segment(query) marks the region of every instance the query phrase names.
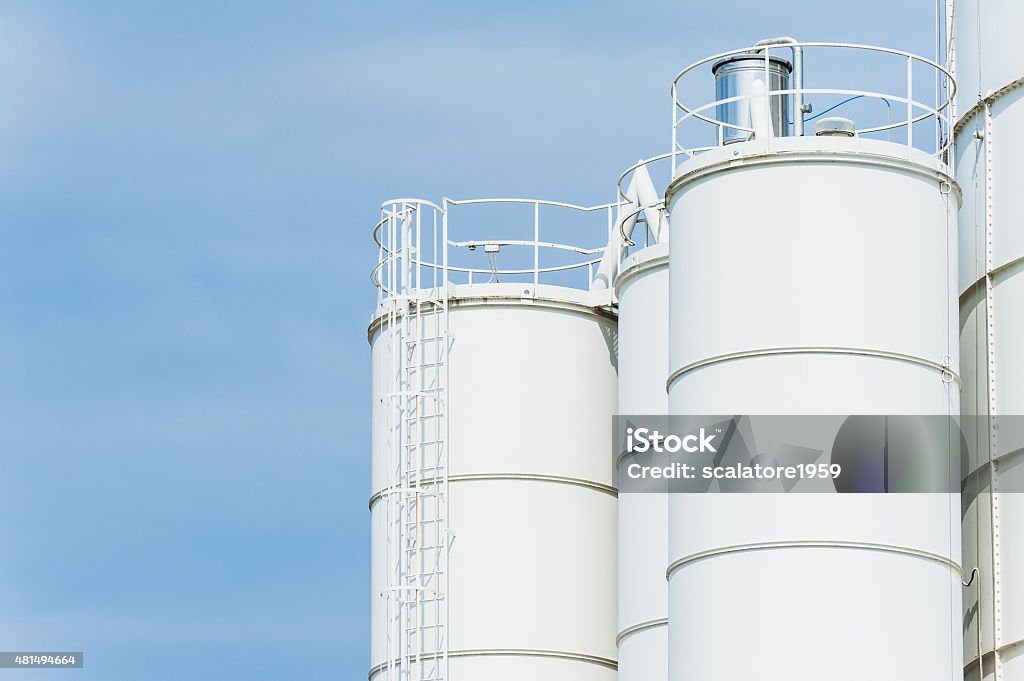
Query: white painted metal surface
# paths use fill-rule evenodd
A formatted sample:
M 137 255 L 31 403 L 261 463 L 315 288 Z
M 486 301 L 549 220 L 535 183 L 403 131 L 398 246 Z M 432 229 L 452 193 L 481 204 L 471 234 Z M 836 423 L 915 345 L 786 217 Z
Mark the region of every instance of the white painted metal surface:
M 1024 5 L 1014 0 L 959 0 L 947 2 L 947 17 L 951 17 L 952 60 L 959 84 L 955 144 L 957 179 L 964 191 L 964 204 L 959 214 L 961 350 L 964 379 L 963 411 L 965 415 L 1018 416 L 1024 414 L 1024 225 L 1024 198 L 1020 191 L 1024 138 L 1024 54 L 1020 49 L 1020 32 L 1024 22 Z M 971 463 L 969 488 L 972 492 L 963 523 L 965 563 L 980 567 L 979 586 L 965 592 L 965 611 L 971 615 L 965 627 L 965 678 L 1024 679 L 1024 494 L 1000 492 L 1020 486 L 1024 473 L 1024 442 L 1015 441 L 994 421 L 978 431 L 974 446 L 979 455 Z
M 680 165 L 667 195 L 671 217 L 669 406 L 671 414 L 958 414 L 955 217 L 957 196 L 943 165 L 932 156 L 907 145 L 858 138 L 792 137 L 740 143 L 708 151 Z M 669 678 L 711 681 L 755 678 L 776 680 L 957 679 L 962 666 L 959 495 L 675 494 L 670 498 Z
M 618 681 L 665 681 L 668 677 L 667 593 L 665 571 L 668 561 L 667 494 L 649 493 L 620 493 L 618 507 Z M 654 244 L 629 255 L 622 263 L 616 285 L 619 308 L 619 359 L 618 414 L 639 416 L 667 414 L 666 380 L 668 375 L 668 242 Z
M 371 681 L 410 681 L 454 679 L 613 681 L 615 677 L 616 500 L 609 454 L 609 425 L 616 406 L 616 322 L 607 290 L 588 291 L 590 269 L 602 251 L 544 241 L 538 216 L 543 202 L 531 202 L 535 218 L 523 237 L 456 242 L 449 234 L 453 201 L 439 204 L 405 200 L 388 203 L 377 233 L 382 255 L 373 277 L 382 294 L 370 330 L 373 378 L 373 495 L 371 499 L 373 596 Z M 410 349 L 410 338 L 445 338 L 442 373 Z M 479 249 L 491 262 L 484 270 L 452 262 L 455 249 Z M 501 267 L 494 254 L 517 247 L 525 251 L 525 263 Z M 544 266 L 544 251 L 566 251 L 578 257 L 574 264 Z M 580 289 L 544 283 L 546 278 L 566 276 L 581 272 Z M 405 378 L 411 364 L 429 377 L 427 389 Z M 441 451 L 444 466 L 409 465 L 410 451 L 418 462 Z M 597 206 L 596 240 L 606 240 L 610 227 Z M 420 395 L 436 388 L 437 399 L 407 402 L 408 393 Z M 438 549 L 434 544 L 442 524 L 444 541 Z M 432 216 L 435 209 L 441 217 L 435 234 Z M 417 563 L 407 558 L 415 548 Z

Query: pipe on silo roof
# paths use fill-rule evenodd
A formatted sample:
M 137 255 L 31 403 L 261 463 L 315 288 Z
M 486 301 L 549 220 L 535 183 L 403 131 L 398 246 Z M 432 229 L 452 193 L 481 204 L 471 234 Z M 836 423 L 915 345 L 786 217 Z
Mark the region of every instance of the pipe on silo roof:
M 803 117 L 804 112 L 803 95 L 803 49 L 795 38 L 789 35 L 761 40 L 755 43 L 753 47 L 764 47 L 776 45 L 789 45 L 793 55 L 794 105 L 795 112 L 794 119 L 794 128 L 795 136 L 802 136 L 804 132 Z

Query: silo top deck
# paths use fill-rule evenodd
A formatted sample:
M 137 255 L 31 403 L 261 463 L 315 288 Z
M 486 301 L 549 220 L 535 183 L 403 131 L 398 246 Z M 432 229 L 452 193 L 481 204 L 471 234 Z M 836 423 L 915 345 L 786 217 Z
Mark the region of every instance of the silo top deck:
M 683 186 L 716 173 L 774 163 L 830 162 L 889 168 L 922 175 L 935 181 L 939 191 L 953 195 L 959 206 L 962 192 L 952 176 L 950 168 L 933 154 L 902 144 L 866 138 L 826 137 L 810 137 L 804 136 L 754 140 L 714 148 L 688 158 L 676 167 L 674 178 L 667 190 L 668 199 Z
M 814 135 L 814 121 L 827 114 L 854 119 L 854 138 L 879 140 L 899 144 L 948 162 L 951 141 L 952 101 L 956 94 L 956 83 L 950 71 L 935 61 L 897 49 L 848 43 L 800 42 L 784 37 L 708 56 L 684 68 L 672 82 L 673 145 L 670 153 L 673 177 L 677 175 L 677 167 L 692 157 L 729 144 L 767 136 L 778 139 Z M 716 93 L 714 67 L 736 58 L 763 63 L 764 75 L 758 87 L 735 94 L 730 88 L 721 88 L 713 101 L 709 101 L 709 93 Z M 793 63 L 792 80 L 771 77 L 781 57 L 790 57 Z M 767 130 L 755 131 L 761 109 L 768 112 Z M 812 83 L 805 78 L 804 64 L 812 66 L 811 73 L 820 74 Z M 738 109 L 743 115 L 738 123 L 735 116 Z
M 372 232 L 378 251 L 378 262 L 369 275 L 378 292 L 377 307 L 371 320 L 378 320 L 384 314 L 414 306 L 435 305 L 447 309 L 449 304 L 499 305 L 516 304 L 557 305 L 613 315 L 611 290 L 595 279 L 622 206 L 622 202 L 585 206 L 541 199 L 501 198 L 459 200 L 443 199 L 439 204 L 422 199 L 406 198 L 387 201 L 381 206 L 381 219 Z

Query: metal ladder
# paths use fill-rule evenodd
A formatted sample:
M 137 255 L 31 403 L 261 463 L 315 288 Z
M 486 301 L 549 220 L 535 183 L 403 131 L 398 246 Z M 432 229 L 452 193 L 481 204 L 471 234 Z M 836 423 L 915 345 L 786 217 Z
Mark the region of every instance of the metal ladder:
M 405 203 L 390 215 L 392 255 L 401 266 L 392 268 L 394 294 L 388 321 L 391 337 L 393 390 L 389 397 L 392 467 L 387 499 L 388 547 L 388 584 L 387 641 L 389 662 L 384 677 L 387 681 L 448 681 L 448 421 L 448 293 L 444 280 L 438 280 L 436 267 L 429 268 L 430 282 L 423 281 L 424 267 L 421 261 L 422 205 Z

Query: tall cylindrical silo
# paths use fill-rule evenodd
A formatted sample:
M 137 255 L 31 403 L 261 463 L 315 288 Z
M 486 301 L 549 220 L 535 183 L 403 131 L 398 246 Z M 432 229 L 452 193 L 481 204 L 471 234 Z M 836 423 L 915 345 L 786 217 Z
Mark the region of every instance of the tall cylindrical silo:
M 668 554 L 667 494 L 654 492 L 620 492 L 618 508 L 618 643 L 619 681 L 666 681 L 667 677 L 668 642 L 667 595 L 665 575 Z M 629 255 L 622 263 L 615 285 L 618 301 L 619 323 L 619 361 L 618 414 L 626 416 L 658 416 L 667 414 L 666 380 L 668 373 L 668 243 L 664 242 L 649 246 Z
M 616 407 L 616 321 L 613 310 L 589 291 L 564 286 L 490 282 L 417 288 L 409 275 L 406 286 L 388 288 L 369 330 L 373 377 L 372 609 L 371 681 L 442 679 L 613 681 L 615 676 L 616 493 L 608 455 L 609 424 Z M 409 450 L 429 453 L 416 485 L 400 470 Z M 425 399 L 396 416 L 388 416 L 389 402 L 443 393 L 443 400 Z M 401 382 L 411 366 L 429 380 Z M 409 261 L 424 260 L 423 249 L 407 249 Z M 445 490 L 434 489 L 432 481 L 439 478 L 441 457 Z M 430 524 L 443 522 L 446 528 L 440 541 Z M 434 339 L 444 339 L 448 350 L 439 356 Z M 416 552 L 423 541 L 433 552 Z
M 1024 24 L 1024 5 L 1016 0 L 948 0 L 947 15 L 952 17 L 952 62 L 958 83 L 955 147 L 956 176 L 965 196 L 959 215 L 961 360 L 965 383 L 962 406 L 965 419 L 978 425 L 971 432 L 972 463 L 965 472 L 965 508 L 963 530 L 965 565 L 979 567 L 978 584 L 965 592 L 965 679 L 991 678 L 1018 681 L 1024 678 L 1024 496 L 1024 487 L 1024 447 L 1019 426 L 1006 422 L 1024 415 L 1024 197 L 1019 189 L 1024 148 L 1024 54 L 1019 48 L 1020 29 Z
M 856 414 L 957 415 L 960 392 L 954 378 L 957 347 L 954 285 L 956 188 L 939 160 L 905 145 L 861 138 L 791 137 L 738 143 L 709 150 L 679 165 L 667 193 L 671 218 L 669 410 L 671 414 L 833 415 Z M 670 678 L 722 681 L 745 678 L 861 680 L 869 678 L 955 679 L 959 674 L 961 653 L 959 494 L 694 494 L 679 493 L 670 498 L 669 632 Z

